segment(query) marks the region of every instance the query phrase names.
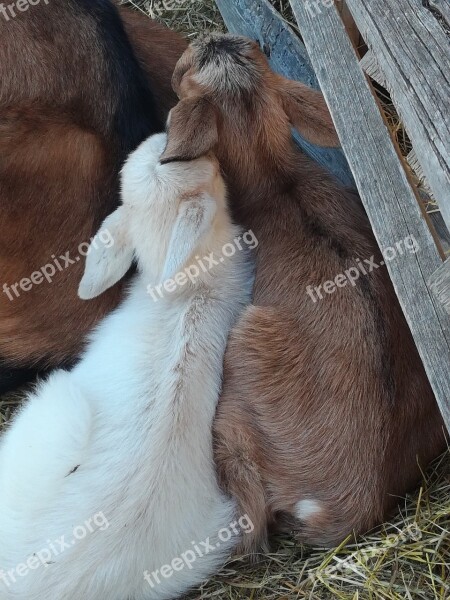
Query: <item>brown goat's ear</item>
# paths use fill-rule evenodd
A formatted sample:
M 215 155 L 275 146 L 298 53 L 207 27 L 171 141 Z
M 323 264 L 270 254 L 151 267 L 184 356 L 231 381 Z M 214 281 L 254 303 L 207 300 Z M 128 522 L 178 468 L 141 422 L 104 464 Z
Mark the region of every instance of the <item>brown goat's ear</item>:
M 218 141 L 218 134 L 216 109 L 207 99 L 200 97 L 192 97 L 180 101 L 171 111 L 168 122 L 168 140 L 166 148 L 160 159 L 161 164 L 176 161 L 189 161 L 204 155 L 214 148 Z
M 321 93 L 298 82 L 279 76 L 280 90 L 284 110 L 292 124 L 305 139 L 317 145 L 327 147 L 339 147 L 340 143 L 330 114 L 324 98 Z

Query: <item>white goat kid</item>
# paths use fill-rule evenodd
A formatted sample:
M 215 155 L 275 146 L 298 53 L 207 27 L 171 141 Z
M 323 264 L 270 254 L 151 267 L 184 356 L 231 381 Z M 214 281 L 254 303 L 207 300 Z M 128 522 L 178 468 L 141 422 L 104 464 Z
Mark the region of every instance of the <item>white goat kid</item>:
M 217 534 L 236 520 L 235 504 L 220 492 L 214 469 L 211 428 L 221 385 L 222 364 L 228 333 L 250 298 L 254 272 L 248 254 L 236 251 L 232 257 L 222 256 L 222 247 L 241 233 L 230 221 L 218 164 L 213 157 L 161 165 L 158 161 L 167 141 L 164 133 L 148 139 L 129 159 L 123 171 L 123 204 L 103 222 L 115 241 L 112 247 L 91 247 L 79 293 L 85 299 L 95 297 L 121 279 L 136 258 L 139 271 L 123 304 L 103 321 L 94 334 L 81 362 L 70 372 L 58 371 L 37 388 L 4 436 L 0 449 L 0 570 L 0 598 L 31 600 L 132 600 L 176 598 L 212 574 L 219 568 L 240 538 L 234 533 L 226 543 Z M 222 257 L 216 266 L 155 302 L 147 292 L 148 285 L 156 286 L 210 252 Z M 209 552 L 192 560 L 194 545 L 207 541 Z M 173 574 L 161 573 L 161 566 L 173 564 Z M 175 559 L 189 552 L 190 564 Z

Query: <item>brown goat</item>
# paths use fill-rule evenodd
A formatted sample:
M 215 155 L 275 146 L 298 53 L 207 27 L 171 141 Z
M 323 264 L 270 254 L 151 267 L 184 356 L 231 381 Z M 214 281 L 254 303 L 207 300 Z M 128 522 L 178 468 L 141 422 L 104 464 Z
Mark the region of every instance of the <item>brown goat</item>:
M 244 551 L 254 551 L 266 545 L 268 526 L 293 528 L 304 542 L 335 545 L 351 532 L 363 532 L 381 522 L 398 499 L 420 479 L 420 469 L 445 448 L 443 422 L 385 267 L 380 269 L 382 258 L 357 194 L 344 188 L 300 151 L 291 139 L 291 125 L 313 143 L 337 147 L 338 140 L 322 94 L 273 73 L 257 44 L 244 38 L 216 35 L 192 45 L 180 59 L 172 83 L 181 100 L 170 116 L 169 139 L 163 160 L 189 160 L 214 148 L 226 175 L 235 219 L 252 230 L 259 240 L 254 300 L 232 333 L 225 361 L 224 387 L 215 424 L 216 457 L 220 478 L 226 490 L 238 499 L 242 514 L 248 514 L 256 526 L 252 535 L 244 536 Z M 333 293 L 312 299 L 310 286 L 317 286 L 363 264 L 368 272 L 346 285 L 341 277 Z
M 161 130 L 168 112 L 177 100 L 170 83 L 174 67 L 187 45 L 181 36 L 139 14 L 123 8 L 119 11 L 110 0 L 54 0 L 28 7 L 28 11 L 7 19 L 0 16 L 0 292 L 0 393 L 26 379 L 30 367 L 44 369 L 73 362 L 79 354 L 84 337 L 100 318 L 118 304 L 123 286 L 117 286 L 92 303 L 81 302 L 76 294 L 84 262 L 78 245 L 90 241 L 105 216 L 113 211 L 118 201 L 118 173 L 127 155 L 152 133 Z M 42 270 L 44 266 L 48 274 L 47 280 Z

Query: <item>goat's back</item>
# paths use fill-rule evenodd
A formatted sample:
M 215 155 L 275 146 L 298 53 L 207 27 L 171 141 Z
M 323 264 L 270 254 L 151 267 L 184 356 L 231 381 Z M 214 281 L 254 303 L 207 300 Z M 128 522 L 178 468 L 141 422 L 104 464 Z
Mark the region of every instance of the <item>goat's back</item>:
M 246 538 L 247 549 L 254 549 L 253 542 L 264 543 L 266 524 L 287 522 L 289 529 L 299 529 L 302 539 L 314 543 L 339 543 L 351 530 L 364 531 L 380 522 L 399 497 L 414 485 L 424 467 L 444 449 L 443 423 L 411 335 L 361 204 L 353 193 L 345 190 L 302 156 L 298 156 L 299 181 L 282 192 L 266 194 L 264 204 L 252 205 L 236 197 L 235 213 L 259 237 L 254 302 L 232 333 L 225 361 L 224 388 L 216 422 L 217 458 L 222 480 L 257 524 L 254 538 Z M 358 267 L 358 259 L 366 271 L 344 285 L 327 294 L 323 284 Z M 403 260 L 399 249 L 394 260 Z
M 169 91 L 171 74 L 177 58 L 186 45 L 180 36 L 140 15 L 131 14 L 123 7 L 119 13 L 109 0 L 54 0 L 49 4 L 41 2 L 10 21 L 0 19 L 0 185 L 2 238 L 0 242 L 0 271 L 7 290 L 0 294 L 0 364 L 4 366 L 0 379 L 0 392 L 11 383 L 9 368 L 38 366 L 42 368 L 71 363 L 77 358 L 86 334 L 99 319 L 116 305 L 121 296 L 121 286 L 116 286 L 100 299 L 87 304 L 77 298 L 76 291 L 87 245 L 106 215 L 116 207 L 118 200 L 118 172 L 127 154 L 149 135 L 161 129 L 164 119 L 175 98 Z M 39 273 L 45 265 L 52 276 Z M 25 282 L 34 274 L 35 283 Z

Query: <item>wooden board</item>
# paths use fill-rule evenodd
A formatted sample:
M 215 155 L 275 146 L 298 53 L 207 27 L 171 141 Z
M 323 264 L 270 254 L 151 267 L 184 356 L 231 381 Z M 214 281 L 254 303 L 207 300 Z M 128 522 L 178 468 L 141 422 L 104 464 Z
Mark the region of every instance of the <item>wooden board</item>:
M 418 159 L 441 210 L 445 222 L 450 230 L 450 112 L 449 108 L 450 90 L 450 44 L 444 30 L 430 10 L 424 6 L 422 0 L 372 0 L 365 2 L 358 0 L 347 0 L 348 5 L 363 37 L 374 55 L 386 82 L 386 86 L 409 135 Z
M 386 81 L 384 75 L 380 69 L 379 65 L 375 56 L 373 52 L 369 50 L 361 60 L 360 64 L 363 70 L 375 81 L 383 87 L 386 88 Z
M 450 259 L 446 259 L 448 260 L 441 266 L 438 269 L 432 276 L 429 281 L 430 288 L 437 299 L 442 305 L 448 314 L 450 314 Z
M 282 20 L 279 14 L 267 0 L 215 0 L 227 26 L 231 33 L 242 35 L 258 40 L 261 47 L 266 51 L 272 67 L 276 71 L 291 79 L 297 80 L 317 89 L 318 85 L 317 79 L 304 46 L 286 22 Z M 296 132 L 294 137 L 302 149 L 317 162 L 333 173 L 345 185 L 354 186 L 353 178 L 342 151 L 338 150 L 320 148 L 309 143 Z
M 450 235 L 448 231 L 445 223 L 439 210 L 436 210 L 427 214 L 430 220 L 437 237 L 439 238 L 439 241 L 445 256 L 450 257 Z M 421 192 L 421 196 L 425 195 L 425 192 Z
M 381 250 L 393 245 L 413 234 L 420 248 L 416 254 L 405 254 L 388 263 L 388 269 L 402 308 L 410 327 L 448 429 L 450 431 L 450 318 L 428 289 L 427 280 L 441 264 L 442 260 L 409 180 L 369 83 L 360 66 L 358 59 L 335 6 L 328 7 L 318 16 L 310 15 L 303 0 L 290 0 L 304 41 L 328 104 L 355 180 Z
M 360 44 L 360 34 L 358 28 L 348 7 L 346 0 L 338 0 L 337 5 L 339 11 L 342 19 L 346 28 L 350 39 L 354 45 L 357 50 Z
M 443 19 L 446 23 L 448 28 L 450 28 L 450 4 L 449 0 L 429 0 L 429 4 L 431 8 L 433 8 L 436 12 L 440 14 Z

